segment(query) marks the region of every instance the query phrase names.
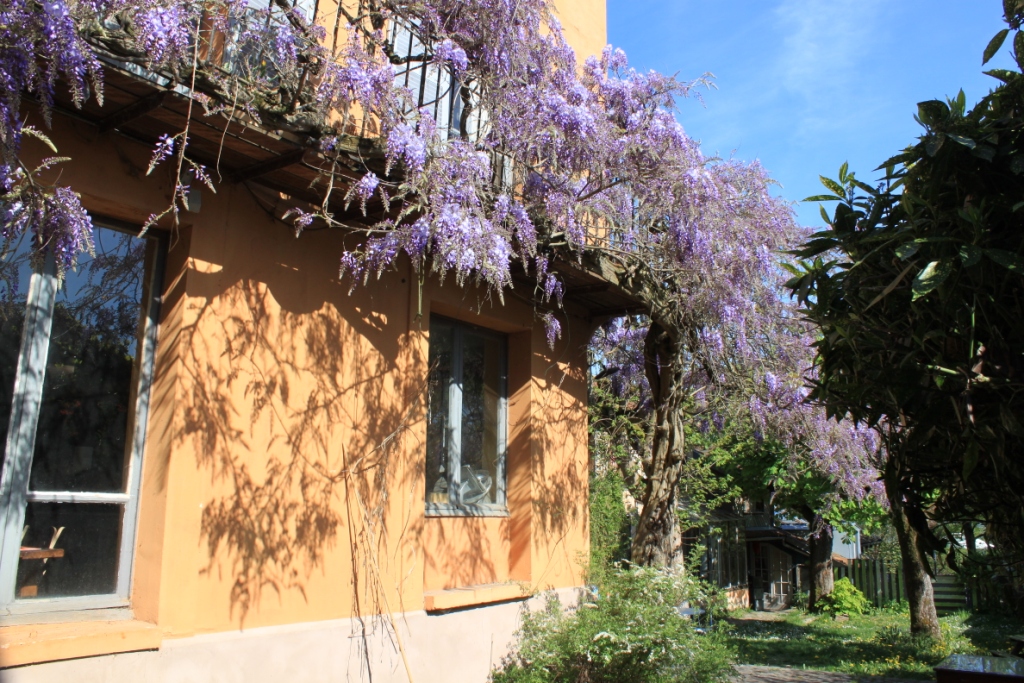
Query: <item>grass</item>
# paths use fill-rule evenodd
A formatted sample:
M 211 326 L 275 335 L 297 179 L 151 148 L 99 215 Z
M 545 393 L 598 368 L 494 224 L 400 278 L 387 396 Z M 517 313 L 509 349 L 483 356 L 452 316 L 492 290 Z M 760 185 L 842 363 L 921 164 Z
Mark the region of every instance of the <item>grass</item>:
M 741 614 L 733 614 L 730 640 L 738 655 L 737 663 L 825 670 L 853 674 L 904 678 L 933 679 L 932 667 L 947 656 L 955 653 L 988 654 L 994 649 L 1007 649 L 1007 636 L 1024 632 L 1024 621 L 1001 615 L 959 613 L 939 619 L 943 635 L 940 640 L 909 637 L 909 614 L 904 610 L 888 609 L 874 611 L 870 614 L 835 620 L 826 615 L 816 615 L 794 609 L 784 614 L 783 620 L 773 622 L 744 620 Z

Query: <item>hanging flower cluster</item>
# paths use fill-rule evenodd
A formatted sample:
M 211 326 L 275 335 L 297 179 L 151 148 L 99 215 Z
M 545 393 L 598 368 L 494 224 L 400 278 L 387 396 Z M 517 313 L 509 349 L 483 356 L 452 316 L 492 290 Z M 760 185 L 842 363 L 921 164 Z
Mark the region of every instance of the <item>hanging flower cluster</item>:
M 316 222 L 365 233 L 358 247 L 340 254 L 341 272 L 355 287 L 407 258 L 418 269 L 480 285 L 500 298 L 513 284 L 513 268 L 532 274 L 550 345 L 562 332 L 557 313 L 564 292 L 556 263 L 600 259 L 617 274 L 618 284 L 647 306 L 650 323 L 671 335 L 672 357 L 660 360 L 680 367 L 678 391 L 692 392 L 720 420 L 716 397 L 746 392 L 746 414 L 763 430 L 788 441 L 851 496 L 876 490 L 870 435 L 831 421 L 804 401 L 811 350 L 809 336 L 779 298 L 779 253 L 802 239 L 789 206 L 772 195 L 772 181 L 757 163 L 706 157 L 676 118 L 676 102 L 701 83 L 632 70 L 624 53 L 611 47 L 579 64 L 546 0 L 320 0 L 312 17 L 302 2 L 272 0 L 7 0 L 0 9 L 0 181 L 4 245 L 29 230 L 39 254 L 53 253 L 61 269 L 71 268 L 78 253 L 90 250 L 91 222 L 72 188 L 48 186 L 38 179 L 58 158 L 30 170 L 19 157 L 23 136 L 22 96 L 31 95 L 49 117 L 57 87 L 69 89 L 76 104 L 102 95 L 102 57 L 116 57 L 174 77 L 208 113 L 235 108 L 269 128 L 297 131 L 317 139 L 332 193 L 319 204 L 289 211 L 297 235 Z M 599 338 L 604 354 L 621 356 L 616 384 L 644 385 L 644 325 L 614 323 Z M 157 141 L 152 165 L 177 162 L 176 177 L 214 184 L 202 166 L 188 158 L 188 133 L 184 131 Z M 336 177 L 345 136 L 376 137 L 381 164 Z M 445 121 L 397 74 L 415 67 L 444 84 L 453 114 Z M 358 205 L 364 222 L 340 221 L 330 207 Z M 186 180 L 178 180 L 172 214 L 187 201 Z

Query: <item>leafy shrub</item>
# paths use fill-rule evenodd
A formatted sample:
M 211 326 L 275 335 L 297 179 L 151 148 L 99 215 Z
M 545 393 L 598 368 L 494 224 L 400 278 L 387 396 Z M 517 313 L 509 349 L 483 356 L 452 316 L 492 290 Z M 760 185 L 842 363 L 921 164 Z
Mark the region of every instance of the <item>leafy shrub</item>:
M 967 620 L 972 616 L 968 612 L 960 611 L 946 619 L 940 620 L 940 639 L 935 645 L 935 649 L 939 650 L 939 654 L 944 657 L 954 654 L 977 654 L 979 651 L 965 634 L 968 628 Z
M 908 630 L 895 625 L 888 625 L 878 631 L 875 636 L 874 641 L 879 644 L 891 648 L 899 648 L 912 647 L 916 645 L 916 639 L 912 636 Z
M 576 608 L 565 610 L 555 596 L 549 596 L 544 610 L 524 614 L 522 626 L 517 634 L 517 648 L 491 676 L 494 683 L 663 683 L 708 683 L 725 679 L 732 671 L 732 654 L 721 633 L 700 633 L 691 620 L 679 615 L 676 606 L 684 600 L 691 599 L 696 584 L 676 574 L 647 568 L 609 570 L 599 595 L 586 597 Z
M 627 489 L 622 476 L 616 469 L 611 469 L 607 472 L 590 480 L 590 492 L 590 580 L 599 583 L 603 580 L 604 573 L 617 562 L 629 558 L 630 532 L 630 520 L 623 503 L 623 493 Z
M 858 614 L 863 614 L 870 608 L 870 604 L 862 592 L 857 589 L 848 578 L 844 577 L 835 582 L 832 592 L 818 600 L 816 606 L 817 610 L 833 616 Z
M 965 613 L 959 613 L 940 622 L 940 638 L 934 639 L 927 635 L 912 635 L 909 630 L 893 625 L 886 626 L 877 632 L 873 641 L 894 650 L 904 650 L 911 655 L 928 660 L 937 661 L 953 654 L 973 654 L 979 651 L 965 634 L 967 627 L 966 620 L 969 615 Z
M 887 601 L 873 611 L 873 613 L 879 614 L 900 615 L 906 615 L 909 619 L 909 603 L 905 600 L 899 600 L 892 599 Z

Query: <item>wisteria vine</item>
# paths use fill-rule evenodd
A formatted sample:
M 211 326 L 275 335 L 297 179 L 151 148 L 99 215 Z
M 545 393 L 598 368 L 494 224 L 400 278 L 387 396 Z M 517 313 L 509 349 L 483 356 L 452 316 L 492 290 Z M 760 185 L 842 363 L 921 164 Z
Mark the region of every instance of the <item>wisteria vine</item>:
M 0 7 L 0 173 L 4 250 L 20 235 L 31 232 L 37 254 L 53 253 L 62 271 L 90 246 L 91 220 L 72 188 L 45 185 L 39 178 L 60 159 L 56 154 L 35 169 L 24 166 L 20 148 L 25 135 L 46 136 L 23 125 L 24 96 L 34 99 L 49 121 L 57 87 L 68 87 L 75 103 L 102 96 L 103 60 L 125 60 L 167 76 L 187 89 L 192 103 L 205 114 L 230 111 L 271 129 L 298 131 L 316 140 L 326 182 L 320 203 L 295 207 L 288 215 L 297 234 L 317 223 L 363 235 L 358 245 L 339 255 L 341 272 L 355 287 L 407 258 L 419 271 L 479 284 L 499 298 L 514 286 L 512 272 L 520 268 L 537 283 L 530 294 L 553 347 L 560 334 L 562 286 L 556 263 L 603 263 L 618 285 L 646 305 L 650 324 L 668 336 L 660 355 L 644 357 L 634 338 L 633 376 L 649 376 L 651 363 L 679 367 L 655 401 L 697 392 L 747 391 L 750 418 L 788 439 L 848 492 L 874 489 L 865 436 L 826 419 L 802 400 L 809 341 L 778 297 L 778 254 L 802 237 L 788 205 L 771 194 L 772 181 L 758 164 L 705 156 L 676 118 L 676 101 L 703 83 L 633 70 L 623 52 L 610 48 L 579 63 L 546 0 L 360 0 L 356 2 L 279 0 L 5 0 Z M 162 163 L 176 164 L 174 201 L 148 223 L 177 220 L 193 181 L 217 189 L 211 172 L 190 157 L 188 128 L 156 142 L 150 171 Z M 411 63 L 429 65 L 453 92 L 462 114 L 441 121 L 397 75 Z M 379 165 L 354 170 L 341 162 L 345 140 L 352 137 L 372 138 Z M 602 339 L 614 347 L 618 336 L 648 332 L 611 327 Z M 363 221 L 340 217 L 338 206 L 359 208 Z

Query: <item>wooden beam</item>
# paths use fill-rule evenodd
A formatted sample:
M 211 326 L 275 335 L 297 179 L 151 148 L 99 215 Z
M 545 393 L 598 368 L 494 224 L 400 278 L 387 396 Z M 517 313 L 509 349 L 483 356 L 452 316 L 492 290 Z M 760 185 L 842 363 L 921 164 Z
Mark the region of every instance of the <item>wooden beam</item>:
M 581 295 L 606 292 L 610 289 L 610 283 L 598 283 L 566 288 L 566 296 Z
M 646 312 L 646 307 L 636 304 L 630 304 L 626 305 L 614 306 L 603 308 L 590 310 L 588 314 L 592 317 L 617 316 L 621 316 L 642 313 Z
M 167 91 L 161 90 L 140 99 L 133 103 L 126 106 L 101 120 L 98 124 L 99 132 L 106 132 L 115 129 L 132 121 L 162 106 L 167 96 Z
M 274 171 L 282 169 L 302 161 L 306 148 L 298 148 L 281 155 L 257 162 L 228 174 L 228 180 L 235 183 L 251 180 Z

